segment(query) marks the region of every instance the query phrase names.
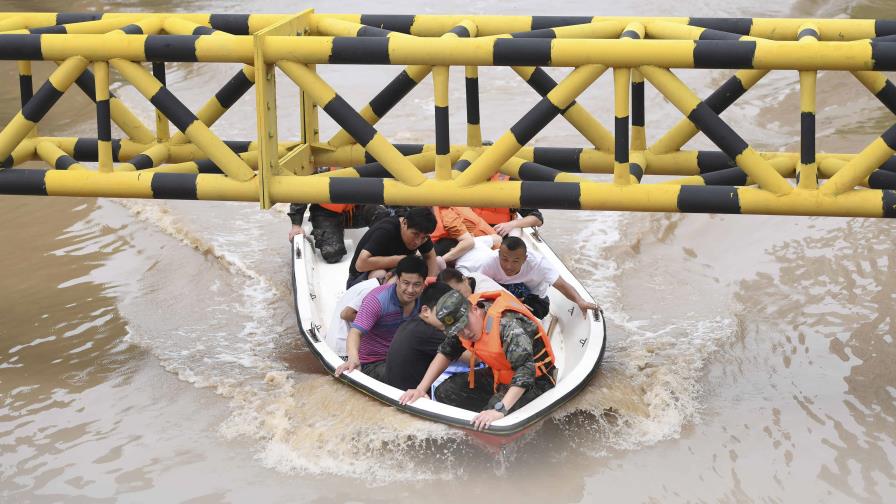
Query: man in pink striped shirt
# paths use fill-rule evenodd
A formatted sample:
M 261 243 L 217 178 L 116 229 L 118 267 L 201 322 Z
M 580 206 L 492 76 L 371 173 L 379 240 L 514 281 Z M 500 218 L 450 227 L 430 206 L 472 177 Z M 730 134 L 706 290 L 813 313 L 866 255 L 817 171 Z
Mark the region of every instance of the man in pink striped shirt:
M 419 310 L 419 297 L 423 289 L 428 268 L 424 259 L 417 255 L 408 255 L 399 261 L 395 271 L 396 282 L 375 288 L 364 298 L 347 337 L 347 348 L 348 359 L 335 370 L 336 377 L 345 372 L 350 372 L 360 367 L 362 372 L 382 382 L 385 376 L 385 362 L 389 347 L 398 328 L 402 323 L 418 314 Z

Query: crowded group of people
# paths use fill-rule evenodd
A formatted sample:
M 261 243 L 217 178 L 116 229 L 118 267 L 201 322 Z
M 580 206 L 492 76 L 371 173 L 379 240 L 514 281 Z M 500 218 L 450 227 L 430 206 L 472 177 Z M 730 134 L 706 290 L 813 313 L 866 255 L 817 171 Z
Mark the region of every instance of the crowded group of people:
M 554 386 L 557 374 L 550 339 L 542 323 L 551 308 L 547 290 L 552 286 L 583 310 L 600 310 L 599 306 L 582 298 L 573 286 L 566 282 L 548 259 L 528 248 L 516 229 L 544 224 L 543 215 L 536 209 L 476 209 L 465 207 L 427 207 L 395 208 L 359 206 L 337 210 L 311 204 L 310 215 L 315 244 L 327 262 L 339 262 L 347 252 L 343 243 L 343 228 L 370 226 L 357 245 L 348 267 L 345 296 L 338 302 L 326 335 L 327 344 L 346 359 L 335 371 L 336 376 L 358 370 L 373 378 L 405 391 L 399 401 L 405 405 L 430 394 L 434 400 L 481 413 L 473 419 L 474 428 L 481 429 L 528 403 Z M 300 233 L 305 206 L 293 205 L 290 210 L 293 226 L 290 239 Z M 449 376 L 431 392 L 433 383 L 455 362 L 466 363 L 469 371 Z

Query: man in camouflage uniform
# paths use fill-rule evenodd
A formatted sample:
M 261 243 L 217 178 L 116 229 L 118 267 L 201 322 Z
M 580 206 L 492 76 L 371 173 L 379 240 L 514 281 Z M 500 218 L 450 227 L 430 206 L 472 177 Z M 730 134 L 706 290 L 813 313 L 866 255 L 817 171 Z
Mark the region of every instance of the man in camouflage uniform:
M 554 386 L 554 377 L 550 375 L 536 376 L 535 356 L 543 347 L 536 324 L 521 314 L 511 311 L 503 311 L 500 321 L 500 338 L 505 356 L 514 372 L 509 384 L 500 384 L 495 388 L 493 370 L 488 367 L 476 369 L 474 373 L 474 388 L 469 388 L 469 377 L 467 373 L 456 374 L 443 382 L 435 391 L 435 400 L 473 411 L 482 411 L 473 421 L 475 428 L 481 429 L 512 411 L 530 402 Z M 478 341 L 484 331 L 484 318 L 492 303 L 483 299 L 473 305 L 458 292 L 452 290 L 440 299 L 433 311 L 437 319 L 443 324 L 447 337 L 438 350 L 438 354 L 418 387 L 407 392 L 399 399 L 402 404 L 410 403 L 423 396 L 435 380 L 451 362 L 459 358 L 465 349 L 460 340 Z

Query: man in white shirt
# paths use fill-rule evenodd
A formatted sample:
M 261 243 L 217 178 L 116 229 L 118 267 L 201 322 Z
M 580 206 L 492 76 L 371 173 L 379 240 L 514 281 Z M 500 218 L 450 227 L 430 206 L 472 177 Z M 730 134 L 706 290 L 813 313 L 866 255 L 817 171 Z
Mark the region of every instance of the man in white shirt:
M 346 347 L 347 335 L 365 296 L 375 288 L 381 285 L 378 279 L 374 278 L 357 283 L 347 290 L 336 305 L 325 335 L 325 341 L 330 348 L 340 356 L 345 356 L 347 352 Z M 392 279 L 387 276 L 386 284 Z
M 533 314 L 538 318 L 544 318 L 549 312 L 548 289 L 552 286 L 574 303 L 586 314 L 588 309 L 600 310 L 600 306 L 584 300 L 572 286 L 561 277 L 558 270 L 543 256 L 533 251 L 528 251 L 525 242 L 520 238 L 513 236 L 506 236 L 496 254 L 492 253 L 478 265 L 477 271 L 491 278 L 514 295 L 530 308 Z

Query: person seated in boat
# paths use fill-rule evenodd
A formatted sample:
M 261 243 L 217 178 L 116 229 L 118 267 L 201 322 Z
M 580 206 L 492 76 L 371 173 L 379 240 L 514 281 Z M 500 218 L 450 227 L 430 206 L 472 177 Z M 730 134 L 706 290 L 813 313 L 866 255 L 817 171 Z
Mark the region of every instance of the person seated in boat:
M 365 296 L 349 331 L 346 344 L 348 359 L 335 370 L 336 376 L 360 367 L 361 371 L 375 379 L 383 381 L 385 373 L 385 361 L 388 349 L 397 330 L 401 324 L 417 315 L 419 311 L 419 297 L 423 289 L 428 267 L 424 260 L 416 255 L 407 255 L 398 262 L 394 272 L 395 282 L 376 287 Z
M 340 356 L 346 356 L 346 342 L 348 334 L 363 300 L 370 291 L 384 283 L 393 283 L 395 278 L 391 271 L 382 279 L 373 278 L 356 284 L 347 290 L 337 303 L 325 336 L 325 341 L 330 348 Z
M 350 264 L 346 288 L 369 278 L 384 276 L 387 271 L 395 267 L 403 257 L 419 252 L 425 260 L 429 275 L 434 276 L 439 272 L 438 262 L 429 235 L 435 228 L 435 217 L 429 207 L 415 207 L 410 209 L 401 217 L 395 216 L 383 218 L 370 227 L 359 241 Z
M 497 236 L 496 231 L 469 207 L 446 207 L 434 206 L 433 211 L 436 218 L 436 228 L 430 235 L 432 241 L 437 247 L 436 254 L 441 257 L 446 263 L 451 264 L 474 247 L 474 237 L 492 235 Z
M 495 291 L 504 289 L 499 284 L 492 279 L 478 272 L 471 272 L 466 275 L 458 269 L 448 267 L 437 275 L 437 281 L 446 283 L 453 289 L 459 291 L 465 298 L 474 293 Z
M 442 323 L 435 318 L 433 310 L 436 304 L 442 296 L 453 289 L 447 284 L 442 282 L 435 282 L 425 287 L 420 297 L 420 310 L 418 315 L 403 323 L 396 332 L 388 351 L 385 363 L 385 383 L 402 390 L 406 390 L 415 387 L 420 381 L 445 338 Z
M 532 208 L 473 208 L 474 212 L 485 220 L 501 237 L 513 234 L 518 234 L 520 229 L 527 227 L 538 227 L 544 225 L 544 218 L 540 210 Z M 492 177 L 492 181 L 507 180 L 510 178 L 502 173 L 497 173 Z
M 555 360 L 549 338 L 540 322 L 516 297 L 505 291 L 477 293 L 467 298 L 453 290 L 440 297 L 433 310 L 435 318 L 442 323 L 446 337 L 419 384 L 415 388 L 407 390 L 400 398 L 400 404 L 409 404 L 426 395 L 431 385 L 451 363 L 466 350 L 489 366 L 451 376 L 436 388 L 434 400 L 472 411 L 479 411 L 472 421 L 474 428 L 483 429 L 510 412 L 523 406 L 554 387 L 556 378 Z
M 491 278 L 518 298 L 527 306 L 537 318 L 542 319 L 549 313 L 550 301 L 547 290 L 552 286 L 580 308 L 583 314 L 587 314 L 587 309 L 600 310 L 600 306 L 581 297 L 573 286 L 564 280 L 548 259 L 534 251 L 529 251 L 524 241 L 520 237 L 506 236 L 497 252 L 489 255 L 474 269 L 480 273 Z

